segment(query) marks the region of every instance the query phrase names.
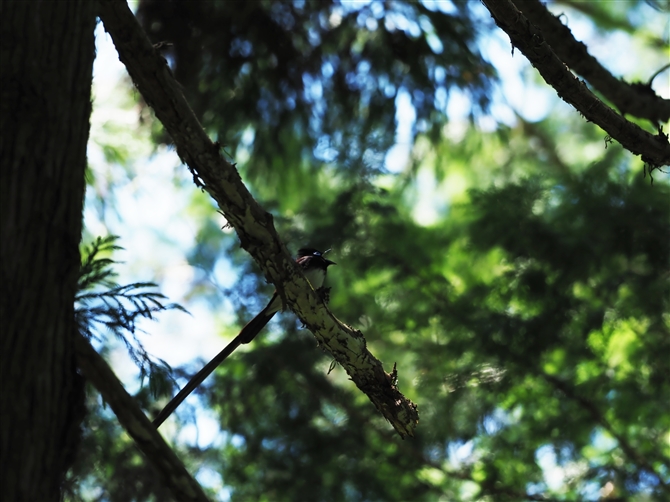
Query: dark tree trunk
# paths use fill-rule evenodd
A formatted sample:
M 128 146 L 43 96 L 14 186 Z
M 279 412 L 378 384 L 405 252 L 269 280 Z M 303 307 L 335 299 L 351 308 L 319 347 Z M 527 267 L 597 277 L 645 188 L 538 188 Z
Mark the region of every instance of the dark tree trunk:
M 83 404 L 81 383 L 76 371 L 73 348 L 75 328 L 73 306 L 79 263 L 78 246 L 80 239 L 91 100 L 90 93 L 94 52 L 95 2 L 90 0 L 47 1 L 3 0 L 0 4 L 0 127 L 0 281 L 2 285 L 0 304 L 0 414 L 0 454 L 1 490 L 4 500 L 46 501 L 59 499 L 63 476 L 76 448 Z

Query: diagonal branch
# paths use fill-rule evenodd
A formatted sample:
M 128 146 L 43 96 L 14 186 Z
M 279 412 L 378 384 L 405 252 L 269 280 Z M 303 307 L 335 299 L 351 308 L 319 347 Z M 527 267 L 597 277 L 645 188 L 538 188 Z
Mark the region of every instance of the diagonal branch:
M 646 118 L 654 123 L 667 122 L 670 118 L 670 100 L 662 98 L 651 89 L 651 84 L 630 84 L 613 76 L 596 58 L 589 54 L 586 45 L 576 40 L 568 27 L 562 23 L 560 19 L 552 14 L 539 0 L 513 0 L 514 3 L 528 20 L 538 28 L 553 51 L 560 59 L 574 71 L 585 79 L 617 108 L 622 115 L 627 114 L 642 118 Z
M 656 135 L 650 134 L 635 124 L 628 121 L 602 102 L 577 78 L 571 72 L 552 50 L 539 29 L 532 24 L 528 20 L 514 5 L 510 0 L 482 0 L 492 15 L 498 26 L 508 34 L 513 45 L 522 52 L 539 72 L 546 82 L 553 87 L 562 99 L 573 106 L 588 120 L 595 123 L 608 133 L 610 139 L 615 139 L 631 152 L 639 156 L 652 167 L 670 165 L 670 145 L 667 135 L 661 131 Z
M 230 225 L 236 230 L 243 248 L 251 254 L 269 281 L 274 284 L 286 304 L 314 334 L 320 344 L 326 348 L 402 437 L 411 436 L 418 422 L 417 406 L 401 394 L 396 384 L 396 375 L 385 372 L 380 361 L 371 354 L 361 333 L 336 319 L 306 280 L 276 233 L 271 216 L 258 205 L 244 185 L 235 167 L 222 158 L 219 146 L 211 142 L 194 115 L 164 60 L 154 49 L 124 0 L 100 0 L 100 15 L 106 30 L 111 36 L 122 61 L 144 99 L 154 110 L 156 115 L 171 136 L 181 159 L 186 163 L 193 174 L 195 182 L 213 197 Z
M 125 429 L 162 477 L 164 482 L 172 491 L 176 500 L 183 501 L 194 501 L 207 502 L 208 499 L 200 486 L 188 472 L 177 456 L 168 445 L 139 407 L 135 401 L 126 391 L 104 359 L 100 356 L 84 337 L 77 333 L 75 337 L 75 349 L 78 366 L 85 378 L 89 380 L 110 406 Z

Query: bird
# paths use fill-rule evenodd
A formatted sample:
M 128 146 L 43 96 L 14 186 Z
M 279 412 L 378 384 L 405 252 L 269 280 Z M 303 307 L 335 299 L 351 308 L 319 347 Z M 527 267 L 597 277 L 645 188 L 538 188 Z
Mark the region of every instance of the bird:
M 327 259 L 322 256 L 330 250 L 322 252 L 314 248 L 302 248 L 298 250 L 296 261 L 301 268 L 305 276 L 315 290 L 322 288 L 326 275 L 328 267 L 337 263 Z M 266 307 L 242 328 L 237 338 L 241 344 L 249 344 L 282 307 L 282 300 L 276 290 Z
M 161 411 L 152 422 L 157 429 L 185 399 L 195 389 L 241 344 L 249 344 L 270 320 L 282 308 L 282 301 L 276 290 L 267 306 L 255 317 L 244 326 L 236 338 L 230 342 L 227 346 L 201 369 Z M 298 251 L 296 261 L 301 268 L 305 276 L 315 290 L 320 290 L 325 280 L 327 269 L 330 265 L 335 265 L 336 263 L 323 257 L 329 250 L 322 252 L 313 248 L 302 248 Z

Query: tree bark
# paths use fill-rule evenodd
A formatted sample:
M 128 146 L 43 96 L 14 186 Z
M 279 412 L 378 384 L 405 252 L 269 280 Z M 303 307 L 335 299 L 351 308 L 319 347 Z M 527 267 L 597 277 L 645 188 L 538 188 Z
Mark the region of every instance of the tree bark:
M 412 436 L 419 420 L 417 407 L 399 391 L 397 371 L 385 372 L 381 362 L 369 351 L 363 334 L 340 321 L 328 310 L 323 300 L 311 287 L 280 239 L 274 226 L 272 215 L 266 212 L 253 198 L 243 183 L 235 167 L 222 157 L 220 145 L 212 143 L 197 120 L 165 61 L 151 44 L 124 0 L 100 0 L 100 16 L 118 51 L 120 60 L 125 66 L 146 103 L 150 105 L 174 142 L 181 160 L 187 164 L 194 178 L 194 183 L 205 190 L 215 199 L 228 223 L 236 230 L 242 247 L 251 254 L 269 281 L 274 284 L 283 301 L 315 336 L 320 345 L 326 348 L 346 371 L 352 380 L 369 398 L 379 411 L 392 425 L 401 437 Z
M 74 348 L 74 299 L 78 274 L 87 145 L 91 107 L 91 89 L 96 1 L 82 0 L 63 2 L 13 0 L 0 3 L 0 106 L 0 281 L 3 289 L 0 301 L 0 380 L 2 387 L 0 394 L 0 458 L 3 500 L 58 501 L 63 477 L 76 449 L 83 407 L 83 388 L 76 372 Z

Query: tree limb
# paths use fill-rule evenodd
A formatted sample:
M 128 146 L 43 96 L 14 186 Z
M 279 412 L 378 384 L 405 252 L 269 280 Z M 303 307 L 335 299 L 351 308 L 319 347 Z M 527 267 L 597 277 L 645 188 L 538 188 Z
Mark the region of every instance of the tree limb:
M 368 350 L 363 335 L 358 331 L 337 320 L 310 286 L 282 243 L 273 226 L 272 216 L 261 208 L 245 187 L 236 169 L 221 156 L 219 147 L 208 138 L 186 101 L 166 62 L 154 49 L 124 0 L 100 0 L 100 16 L 117 49 L 120 58 L 146 102 L 154 109 L 156 115 L 171 136 L 181 159 L 186 163 L 193 174 L 195 182 L 213 197 L 230 225 L 236 230 L 243 248 L 249 252 L 270 282 L 274 284 L 285 303 L 314 334 L 317 339 L 344 368 L 357 386 L 362 390 L 402 437 L 411 436 L 418 422 L 417 406 L 401 394 L 396 385 L 395 374 L 385 373 L 381 363 Z
M 113 410 L 121 424 L 162 477 L 165 483 L 172 491 L 176 500 L 207 502 L 208 499 L 201 487 L 188 472 L 180 460 L 142 411 L 134 400 L 126 391 L 104 359 L 100 356 L 86 339 L 77 333 L 75 337 L 75 349 L 78 366 L 85 378 L 89 380 L 100 393 L 105 401 Z
M 573 106 L 588 120 L 595 123 L 607 132 L 610 139 L 615 139 L 628 150 L 637 155 L 641 155 L 642 160 L 652 167 L 670 165 L 670 145 L 667 135 L 660 131 L 657 135 L 653 135 L 625 119 L 597 98 L 566 66 L 552 50 L 539 29 L 532 24 L 528 20 L 514 5 L 510 0 L 482 0 L 492 15 L 497 25 L 508 34 L 513 45 L 522 52 L 539 72 L 546 82 L 553 87 L 562 99 Z
M 562 23 L 560 19 L 552 14 L 539 0 L 513 0 L 514 3 L 528 20 L 538 28 L 556 55 L 574 71 L 585 79 L 617 108 L 622 115 L 627 114 L 647 119 L 656 124 L 670 121 L 670 100 L 662 98 L 651 89 L 651 84 L 630 84 L 613 76 L 596 58 L 589 54 L 586 45 L 576 40 L 568 27 Z

